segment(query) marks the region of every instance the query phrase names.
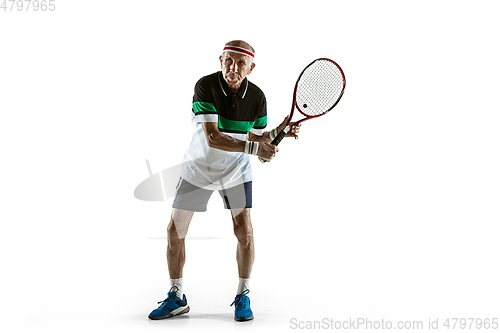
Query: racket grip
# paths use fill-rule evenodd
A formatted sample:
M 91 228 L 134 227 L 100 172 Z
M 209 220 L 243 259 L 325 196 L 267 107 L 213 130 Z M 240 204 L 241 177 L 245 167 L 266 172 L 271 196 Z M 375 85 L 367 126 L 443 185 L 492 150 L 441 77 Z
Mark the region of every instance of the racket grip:
M 271 143 L 273 145 L 277 146 L 282 140 L 286 135 L 290 129 L 290 126 L 287 125 L 274 139 Z M 259 157 L 259 160 L 263 163 L 267 162 L 267 161 Z

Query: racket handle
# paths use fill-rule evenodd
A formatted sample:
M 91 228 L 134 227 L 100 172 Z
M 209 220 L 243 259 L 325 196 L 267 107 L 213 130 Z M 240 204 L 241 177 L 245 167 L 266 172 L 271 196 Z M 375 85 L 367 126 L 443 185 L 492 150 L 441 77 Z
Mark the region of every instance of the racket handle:
M 271 143 L 271 144 L 276 146 L 279 144 L 289 131 L 290 130 L 290 126 L 287 125 L 274 139 Z M 259 160 L 263 163 L 268 162 L 260 157 L 259 156 Z

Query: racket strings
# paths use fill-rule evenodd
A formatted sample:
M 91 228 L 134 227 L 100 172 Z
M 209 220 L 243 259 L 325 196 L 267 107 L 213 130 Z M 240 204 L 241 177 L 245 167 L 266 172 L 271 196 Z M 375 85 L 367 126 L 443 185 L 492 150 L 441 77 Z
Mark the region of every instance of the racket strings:
M 344 84 L 344 79 L 341 71 L 333 62 L 326 60 L 318 60 L 306 68 L 303 73 L 297 85 L 296 98 L 297 106 L 301 112 L 309 116 L 316 116 L 330 111 L 341 96 Z

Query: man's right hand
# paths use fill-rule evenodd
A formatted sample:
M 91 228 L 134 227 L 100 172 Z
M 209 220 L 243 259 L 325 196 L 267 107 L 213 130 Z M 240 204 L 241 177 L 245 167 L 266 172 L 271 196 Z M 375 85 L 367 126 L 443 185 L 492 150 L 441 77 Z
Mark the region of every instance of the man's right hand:
M 270 161 L 276 154 L 279 150 L 278 147 L 269 143 L 261 142 L 258 149 L 257 156 L 268 161 Z

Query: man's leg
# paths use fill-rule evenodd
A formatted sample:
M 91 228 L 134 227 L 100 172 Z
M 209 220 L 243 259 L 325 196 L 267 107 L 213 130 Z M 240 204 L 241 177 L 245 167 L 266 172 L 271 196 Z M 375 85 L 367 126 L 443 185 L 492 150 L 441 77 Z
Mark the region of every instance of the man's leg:
M 169 271 L 171 288 L 166 299 L 160 302 L 162 304 L 150 313 L 149 318 L 155 320 L 169 318 L 178 315 L 186 314 L 190 311 L 186 298 L 182 291 L 182 272 L 185 261 L 185 248 L 184 241 L 193 213 L 194 212 L 173 208 L 170 222 L 168 226 L 168 234 L 167 257 Z
M 169 274 L 171 279 L 177 279 L 182 278 L 182 274 L 185 261 L 185 238 L 194 212 L 173 208 L 170 222 L 167 229 L 168 237 L 167 254 L 167 258 Z
M 244 209 L 233 209 L 231 210 L 233 222 L 234 233 L 238 240 L 236 257 L 238 266 L 239 277 L 243 279 L 249 279 L 251 274 L 253 264 L 255 256 L 254 247 L 253 230 L 250 217 L 250 211 L 249 207 Z
M 247 295 L 249 291 L 248 286 L 255 255 L 254 252 L 254 247 L 253 230 L 250 217 L 250 208 L 246 208 L 244 209 L 233 209 L 231 210 L 233 221 L 234 232 L 238 240 L 236 257 L 238 266 L 239 278 L 239 283 L 236 297 L 234 302 L 235 306 L 235 320 L 242 321 L 252 320 L 254 318 L 253 313 L 250 308 L 250 301 Z

